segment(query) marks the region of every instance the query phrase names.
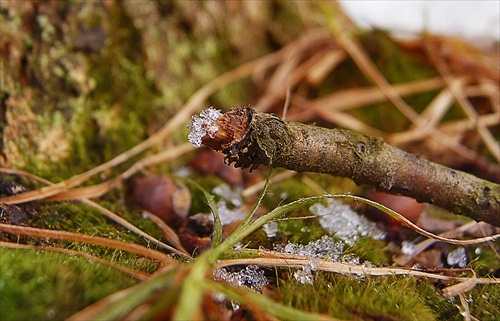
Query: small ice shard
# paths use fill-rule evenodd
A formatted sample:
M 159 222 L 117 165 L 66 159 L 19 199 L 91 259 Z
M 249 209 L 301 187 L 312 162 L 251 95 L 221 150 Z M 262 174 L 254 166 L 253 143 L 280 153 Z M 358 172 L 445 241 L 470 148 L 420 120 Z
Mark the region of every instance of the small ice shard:
M 224 268 L 218 269 L 213 272 L 215 279 L 223 280 L 235 286 L 246 286 L 253 290 L 257 292 L 261 292 L 263 287 L 269 283 L 263 271 L 257 266 L 251 265 L 245 266 L 245 268 L 235 272 L 228 271 L 228 269 Z
M 363 267 L 368 268 L 375 268 L 376 266 L 371 262 L 367 260 L 365 260 L 362 264 Z
M 319 267 L 321 263 L 318 259 L 314 258 L 312 258 L 309 262 L 308 264 L 311 268 L 312 271 L 314 271 Z
M 188 177 L 192 174 L 192 170 L 188 167 L 180 167 L 176 169 L 173 174 L 176 176 L 183 178 L 187 178 Z
M 314 278 L 312 272 L 311 266 L 309 264 L 307 265 L 302 267 L 302 269 L 297 270 L 294 274 L 295 279 L 302 284 L 306 284 L 313 285 L 314 283 Z
M 320 217 L 320 225 L 328 232 L 345 241 L 349 245 L 353 245 L 361 237 L 369 236 L 375 240 L 384 239 L 386 235 L 384 232 L 377 228 L 375 223 L 360 215 L 351 209 L 349 205 L 346 205 L 335 199 L 328 199 L 328 207 L 318 202 L 310 207 L 310 212 Z
M 237 208 L 233 209 L 229 209 L 225 201 L 222 200 L 217 203 L 217 209 L 219 217 L 220 217 L 221 223 L 223 226 L 228 225 L 235 221 L 242 220 L 246 217 L 246 214 L 241 210 Z
M 453 267 L 465 268 L 467 266 L 467 262 L 468 260 L 466 251 L 464 247 L 460 247 L 455 250 L 447 254 L 447 264 Z
M 402 242 L 401 253 L 402 253 L 406 255 L 413 255 L 413 254 L 415 251 L 415 244 L 411 242 L 405 241 Z
M 212 189 L 212 193 L 221 197 L 225 200 L 229 202 L 234 206 L 241 206 L 242 204 L 242 200 L 241 189 L 232 189 L 227 183 L 223 183 L 219 185 Z
M 343 256 L 341 262 L 342 260 L 342 263 L 353 265 L 359 265 L 360 263 L 360 258 L 352 254 L 347 254 Z
M 275 245 L 275 250 L 279 252 L 284 253 L 308 257 L 312 259 L 316 258 L 329 260 L 332 261 L 338 261 L 344 253 L 344 243 L 340 242 L 337 242 L 332 238 L 328 236 L 323 236 L 319 239 L 311 242 L 306 245 L 292 243 L 288 242 L 286 245 L 280 244 Z
M 234 250 L 238 250 L 236 251 L 244 249 L 245 246 L 244 245 L 242 242 L 238 242 L 231 248 Z
M 216 109 L 212 107 L 209 107 L 201 111 L 199 115 L 192 115 L 192 123 L 188 125 L 188 129 L 192 130 L 188 136 L 188 140 L 196 147 L 200 147 L 202 143 L 202 138 L 207 135 L 212 138 L 213 138 L 218 129 L 218 125 L 214 122 L 222 115 L 221 111 Z
M 278 232 L 278 224 L 276 221 L 272 221 L 263 225 L 263 229 L 266 234 L 268 238 L 273 238 L 277 236 Z

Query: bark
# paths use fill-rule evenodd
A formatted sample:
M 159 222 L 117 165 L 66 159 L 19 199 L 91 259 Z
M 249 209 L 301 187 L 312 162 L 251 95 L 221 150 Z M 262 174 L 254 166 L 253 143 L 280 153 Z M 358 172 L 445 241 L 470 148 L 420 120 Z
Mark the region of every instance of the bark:
M 366 184 L 389 193 L 410 196 L 418 201 L 437 205 L 454 213 L 467 216 L 477 221 L 484 221 L 496 226 L 500 226 L 500 185 L 476 177 L 423 159 L 417 155 L 408 153 L 386 144 L 381 138 L 373 137 L 349 130 L 339 129 L 328 129 L 295 122 L 284 121 L 270 114 L 257 112 L 248 106 L 234 108 L 218 117 L 211 125 L 217 125 L 217 131 L 204 134 L 201 140 L 202 144 L 224 153 L 229 164 L 233 163 L 238 167 L 254 169 L 260 165 L 285 168 L 301 172 L 305 171 L 323 173 L 350 178 L 359 185 Z

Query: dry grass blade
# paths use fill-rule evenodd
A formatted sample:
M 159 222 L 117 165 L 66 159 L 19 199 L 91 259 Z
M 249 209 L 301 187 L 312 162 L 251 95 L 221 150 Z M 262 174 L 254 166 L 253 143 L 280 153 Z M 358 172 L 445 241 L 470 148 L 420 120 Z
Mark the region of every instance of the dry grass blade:
M 401 265 L 405 265 L 414 257 L 425 250 L 438 241 L 437 239 L 431 238 L 423 241 L 415 245 L 411 255 L 401 255 L 400 257 L 394 258 L 396 262 Z M 479 222 L 469 222 L 452 230 L 443 233 L 438 236 L 442 237 L 451 238 L 461 236 L 467 231 L 474 229 L 481 229 L 481 225 L 485 225 L 487 223 Z
M 436 280 L 457 281 L 463 282 L 472 279 L 465 277 L 459 277 L 437 274 L 421 271 L 408 269 L 387 267 L 380 268 L 378 267 L 365 267 L 361 265 L 354 265 L 345 263 L 328 261 L 321 259 L 315 259 L 315 267 L 317 271 L 321 271 L 342 274 L 360 274 L 376 276 L 405 275 L 409 275 L 417 277 L 422 277 Z M 214 269 L 237 265 L 252 265 L 272 267 L 301 268 L 311 264 L 311 258 L 268 251 L 259 250 L 259 254 L 263 257 L 256 258 L 240 259 L 233 259 L 221 260 L 214 265 Z M 473 278 L 476 284 L 500 284 L 500 280 L 487 278 Z
M 143 213 L 146 217 L 150 219 L 162 230 L 165 237 L 168 241 L 178 249 L 184 253 L 184 254 L 189 255 L 188 251 L 184 248 L 180 241 L 178 236 L 175 231 L 172 230 L 162 219 L 155 215 L 149 212 L 144 210 Z
M 286 96 L 286 87 L 293 88 L 302 79 L 306 76 L 312 66 L 316 65 L 329 50 L 324 51 L 317 54 L 302 63 L 301 62 L 302 56 L 304 49 L 318 46 L 326 42 L 330 42 L 331 40 L 328 34 L 322 30 L 316 30 L 307 33 L 299 39 L 293 42 L 282 49 L 284 53 L 282 61 L 274 71 L 272 76 L 266 84 L 266 92 L 258 101 L 255 105 L 258 110 L 263 111 L 267 111 L 274 103 Z
M 474 108 L 465 95 L 465 90 L 463 90 L 463 84 L 456 82 L 454 77 L 449 68 L 444 62 L 439 51 L 437 49 L 435 45 L 432 41 L 427 41 L 425 48 L 432 62 L 433 61 L 454 97 L 464 112 L 471 120 L 475 122 L 478 116 Z M 493 136 L 486 128 L 486 127 L 478 125 L 477 131 L 496 160 L 500 162 L 500 149 Z
M 127 243 L 105 238 L 68 232 L 34 228 L 4 224 L 0 224 L 0 230 L 6 232 L 19 235 L 28 235 L 38 237 L 54 238 L 64 240 L 87 243 L 113 248 L 125 251 L 158 260 L 166 265 L 171 264 L 177 264 L 177 262 L 169 256 L 158 251 L 146 248 L 135 244 Z
M 478 284 L 476 280 L 476 278 L 469 278 L 469 279 L 443 289 L 443 295 L 446 297 L 453 297 L 462 294 L 471 290 Z
M 346 113 L 334 111 L 326 111 L 323 109 L 317 109 L 315 114 L 322 118 L 334 124 L 341 126 L 341 127 L 365 133 L 369 135 L 380 136 L 384 136 L 384 133 L 375 128 L 368 125 L 358 119 L 357 118 Z
M 302 108 L 308 108 L 321 109 L 326 111 L 331 110 L 348 110 L 362 107 L 366 105 L 382 102 L 387 100 L 387 98 L 379 87 L 371 87 L 367 88 L 354 88 L 335 92 L 309 102 L 305 102 L 302 104 Z M 432 78 L 430 79 L 420 80 L 397 84 L 392 88 L 401 96 L 410 96 L 438 89 L 443 87 L 444 83 L 440 78 Z
M 163 162 L 165 162 L 176 159 L 193 150 L 194 148 L 192 144 L 186 143 L 166 150 L 156 154 L 145 157 L 134 164 L 128 169 L 114 178 L 102 183 L 96 185 L 77 188 L 68 190 L 47 198 L 46 199 L 51 201 L 72 200 L 78 200 L 84 198 L 94 198 L 102 196 L 114 188 L 121 186 L 122 181 L 128 178 L 147 167 Z
M 478 116 L 475 109 L 465 95 L 463 88 L 463 83 L 455 81 L 454 77 L 448 67 L 444 62 L 440 54 L 435 47 L 431 45 L 431 42 L 425 42 L 428 44 L 424 47 L 428 52 L 429 56 L 434 63 L 441 74 L 451 92 L 458 103 L 467 116 L 474 122 L 476 122 Z M 485 143 L 491 153 L 496 159 L 498 161 L 500 161 L 500 148 L 491 134 L 486 127 L 477 124 L 477 131 Z
M 24 250 L 55 252 L 73 256 L 78 256 L 98 263 L 112 268 L 120 271 L 124 273 L 128 274 L 138 280 L 144 281 L 152 277 L 147 273 L 122 266 L 95 256 L 84 253 L 81 252 L 63 248 L 44 246 L 33 246 L 16 243 L 6 242 L 0 242 L 0 247 L 6 248 L 17 249 L 26 249 Z
M 82 203 L 92 207 L 99 211 L 109 219 L 128 229 L 132 232 L 143 237 L 156 245 L 180 256 L 186 258 L 190 258 L 190 256 L 182 246 L 174 248 L 158 240 L 130 223 L 126 220 L 95 202 L 86 198 L 91 196 L 96 197 L 101 191 L 103 194 L 120 181 L 119 177 L 105 183 L 93 186 L 76 189 L 69 191 L 54 197 L 55 200 L 68 199 L 74 199 Z M 7 172 L 11 174 L 26 176 L 49 185 L 54 185 L 51 182 L 32 174 L 17 170 L 8 170 Z M 178 246 L 180 244 L 176 238 L 172 237 L 171 239 L 167 238 L 167 240 Z M 95 190 L 99 192 L 99 193 L 91 194 Z M 141 166 L 137 166 L 137 170 L 142 167 Z M 66 199 L 63 195 L 69 196 Z M 158 156 L 153 159 L 158 160 Z M 162 153 L 162 157 L 166 155 Z
M 401 97 L 388 81 L 386 79 L 371 60 L 368 55 L 362 47 L 349 31 L 339 25 L 340 21 L 349 19 L 343 14 L 341 13 L 336 25 L 332 20 L 331 28 L 338 42 L 342 45 L 345 50 L 354 61 L 365 76 L 378 86 L 387 98 L 393 103 L 395 107 L 413 123 L 418 125 L 423 122 L 415 111 L 407 104 L 403 101 Z M 339 4 L 335 4 L 335 6 L 340 6 Z M 343 12 L 339 9 L 338 12 Z
M 85 200 L 80 200 L 81 202 L 97 209 L 107 217 L 112 220 L 133 232 L 141 236 L 150 241 L 155 245 L 165 249 L 182 257 L 186 258 L 190 258 L 190 255 L 182 247 L 177 249 L 170 246 L 160 241 L 139 229 L 121 217 L 98 204 L 89 200 L 83 199 Z M 176 239 L 173 239 L 173 244 L 178 243 Z

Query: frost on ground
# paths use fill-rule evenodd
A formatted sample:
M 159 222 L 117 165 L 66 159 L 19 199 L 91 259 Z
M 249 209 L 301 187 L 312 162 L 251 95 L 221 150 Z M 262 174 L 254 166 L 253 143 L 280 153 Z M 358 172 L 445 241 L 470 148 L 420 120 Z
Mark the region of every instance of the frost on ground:
M 258 267 L 253 265 L 249 265 L 239 271 L 231 272 L 224 268 L 218 269 L 213 272 L 215 279 L 223 280 L 235 286 L 247 286 L 254 291 L 261 292 L 263 287 L 269 283 L 262 270 Z
M 278 224 L 276 221 L 272 221 L 263 225 L 263 229 L 266 234 L 268 238 L 273 238 L 277 236 L 279 229 Z
M 466 250 L 464 247 L 460 247 L 455 250 L 451 252 L 447 255 L 447 264 L 453 267 L 464 268 L 467 266 L 468 260 Z
M 401 252 L 402 253 L 406 255 L 413 255 L 415 252 L 415 244 L 412 242 L 407 241 L 403 241 L 402 243 Z
M 341 256 L 344 252 L 345 246 L 343 242 L 337 242 L 332 238 L 328 236 L 324 235 L 320 239 L 311 242 L 306 245 L 293 243 L 289 242 L 286 244 L 276 244 L 274 249 L 278 252 L 283 253 L 290 254 L 312 258 L 319 258 L 334 261 L 339 261 Z
M 312 273 L 313 270 L 312 265 L 313 264 L 309 264 L 298 270 L 293 274 L 295 279 L 302 284 L 306 284 L 313 285 L 314 283 L 314 277 Z
M 360 215 L 351 209 L 349 205 L 346 205 L 339 201 L 334 199 L 328 199 L 328 207 L 318 202 L 310 207 L 310 212 L 320 217 L 320 225 L 329 233 L 343 240 L 347 245 L 353 245 L 359 238 L 368 236 L 376 240 L 384 239 L 386 235 L 385 233 L 377 228 L 375 223 Z
M 201 111 L 199 115 L 192 115 L 192 123 L 188 125 L 188 129 L 192 130 L 188 136 L 188 140 L 196 147 L 200 147 L 202 143 L 202 138 L 208 134 L 212 139 L 219 128 L 214 122 L 222 115 L 221 111 L 216 109 L 212 107 L 210 107 Z
M 222 200 L 217 203 L 217 211 L 221 221 L 222 226 L 223 225 L 228 225 L 234 222 L 235 221 L 242 220 L 246 217 L 247 213 L 246 215 L 241 209 L 237 208 L 233 209 L 229 209 L 226 202 Z
M 345 244 L 341 241 L 335 241 L 332 237 L 324 235 L 320 239 L 311 242 L 306 245 L 291 243 L 274 245 L 277 252 L 301 256 L 310 258 L 309 264 L 298 270 L 294 274 L 295 279 L 302 284 L 313 284 L 314 280 L 313 273 L 311 272 L 315 271 L 318 264 L 318 259 L 322 259 L 334 262 L 340 262 L 350 264 L 360 264 L 360 258 L 351 254 L 345 254 Z
M 223 183 L 213 188 L 212 193 L 219 196 L 225 200 L 229 202 L 234 206 L 241 206 L 243 202 L 242 201 L 241 189 L 237 188 L 236 189 L 232 189 L 228 184 L 224 183 Z

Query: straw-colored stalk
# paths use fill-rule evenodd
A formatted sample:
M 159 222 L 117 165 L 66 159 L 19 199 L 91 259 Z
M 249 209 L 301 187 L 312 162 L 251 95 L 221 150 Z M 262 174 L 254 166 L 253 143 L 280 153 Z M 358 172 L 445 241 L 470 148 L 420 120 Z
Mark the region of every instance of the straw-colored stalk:
M 365 135 L 354 131 L 341 129 L 328 129 L 296 122 L 285 121 L 270 114 L 257 112 L 249 106 L 232 108 L 205 126 L 216 126 L 216 131 L 202 133 L 201 143 L 226 155 L 226 161 L 238 167 L 254 169 L 260 165 L 285 168 L 301 172 L 316 172 L 351 178 L 358 184 L 371 185 L 382 191 L 409 196 L 419 201 L 437 205 L 454 213 L 465 215 L 478 221 L 484 221 L 500 227 L 500 185 L 476 177 L 423 159 L 416 155 L 405 152 L 387 144 L 380 138 Z

